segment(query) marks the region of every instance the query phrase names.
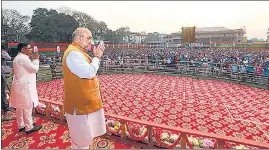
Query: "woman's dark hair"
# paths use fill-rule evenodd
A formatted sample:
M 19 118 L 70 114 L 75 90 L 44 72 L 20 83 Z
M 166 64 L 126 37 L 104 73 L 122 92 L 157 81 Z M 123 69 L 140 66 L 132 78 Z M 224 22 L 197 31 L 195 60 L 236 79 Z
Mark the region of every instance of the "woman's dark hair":
M 17 47 L 18 47 L 18 52 L 21 52 L 22 49 L 26 47 L 28 47 L 26 46 L 30 44 L 28 43 L 19 43 Z

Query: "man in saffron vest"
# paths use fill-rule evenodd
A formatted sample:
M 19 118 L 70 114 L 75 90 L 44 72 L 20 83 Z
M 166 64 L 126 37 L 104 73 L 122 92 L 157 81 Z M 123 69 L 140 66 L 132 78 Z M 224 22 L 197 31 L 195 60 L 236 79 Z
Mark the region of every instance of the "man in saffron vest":
M 68 125 L 70 133 L 71 139 L 71 145 L 72 149 L 89 149 L 90 144 L 92 146 L 93 138 L 97 137 L 106 133 L 105 119 L 102 101 L 100 93 L 100 87 L 99 82 L 96 75 L 99 68 L 100 59 L 103 54 L 104 49 L 104 45 L 100 45 L 96 48 L 94 48 L 93 53 L 94 57 L 92 58 L 86 53 L 90 48 L 90 44 L 92 39 L 92 35 L 90 31 L 86 28 L 79 28 L 74 31 L 72 37 L 74 43 L 70 44 L 64 54 L 62 64 L 64 76 L 64 110 Z

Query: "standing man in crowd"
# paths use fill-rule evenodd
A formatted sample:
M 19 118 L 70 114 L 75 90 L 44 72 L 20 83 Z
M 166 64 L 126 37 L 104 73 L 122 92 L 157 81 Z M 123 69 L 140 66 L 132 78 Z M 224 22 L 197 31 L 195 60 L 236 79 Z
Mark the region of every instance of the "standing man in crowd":
M 30 44 L 26 43 L 19 43 L 18 46 L 18 51 L 19 51 L 18 55 L 14 58 L 13 63 L 13 69 L 14 75 L 12 85 L 11 87 L 10 106 L 16 108 L 16 118 L 18 126 L 20 132 L 26 130 L 26 134 L 29 134 L 36 131 L 40 130 L 42 127 L 41 125 L 37 126 L 34 125 L 32 117 L 32 113 L 33 107 L 37 107 L 38 105 L 38 96 L 36 86 L 36 73 L 38 72 L 39 68 L 39 57 L 38 53 L 35 53 L 33 57 L 33 63 L 30 59 L 29 56 L 30 56 L 32 52 L 32 48 Z
M 103 54 L 105 48 L 103 44 L 101 44 L 93 50 L 93 59 L 87 53 L 91 46 L 92 36 L 91 32 L 86 28 L 78 28 L 73 32 L 72 37 L 73 43 L 69 45 L 67 49 L 64 54 L 62 63 L 64 76 L 64 110 L 70 132 L 71 140 L 71 145 L 72 149 L 89 149 L 89 147 L 93 142 L 93 138 L 97 137 L 106 133 L 106 129 L 104 111 L 100 91 L 100 85 L 96 75 L 99 68 L 100 59 Z
M 12 69 L 8 66 L 7 61 L 7 60 L 11 60 L 11 58 L 7 52 L 2 49 L 1 52 L 1 109 L 2 109 L 4 113 L 4 118 L 2 119 L 7 119 L 7 111 L 11 111 L 15 110 L 13 108 L 9 107 L 9 105 L 7 101 L 7 96 L 6 92 L 7 80 L 9 77 L 12 71 Z

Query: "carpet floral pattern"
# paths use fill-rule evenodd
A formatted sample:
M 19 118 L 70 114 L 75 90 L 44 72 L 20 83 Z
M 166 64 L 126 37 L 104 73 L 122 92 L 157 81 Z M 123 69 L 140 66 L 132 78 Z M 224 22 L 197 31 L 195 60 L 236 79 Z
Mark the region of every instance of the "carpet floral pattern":
M 255 88 L 239 84 L 210 80 L 201 80 L 185 77 L 181 77 L 157 75 L 140 75 L 121 74 L 117 75 L 103 75 L 99 76 L 105 112 L 158 123 L 173 126 L 196 130 L 208 133 L 214 133 L 229 136 L 269 143 L 269 91 Z M 11 141 L 1 148 L 10 148 L 14 147 L 27 148 L 70 148 L 69 134 L 67 126 L 63 126 L 37 118 L 34 118 L 44 124 L 44 128 L 39 131 L 38 135 L 25 136 L 25 133 L 18 133 L 15 123 L 9 122 L 2 123 L 2 141 Z M 37 85 L 39 97 L 43 97 L 52 101 L 59 102 L 63 102 L 63 79 L 58 79 L 48 82 L 44 82 Z M 126 149 L 132 147 L 128 145 L 122 145 L 114 139 L 104 138 L 98 138 L 94 145 L 90 148 L 121 148 L 125 146 Z
M 40 117 L 36 116 L 38 117 L 34 117 L 36 124 L 42 124 L 43 128 L 36 132 L 32 133 L 28 135 L 24 132 L 18 132 L 17 122 L 14 120 L 6 122 L 2 122 L 1 135 L 1 148 L 4 149 L 70 149 L 71 147 L 69 132 L 67 125 L 58 124 L 43 118 L 42 116 Z M 125 144 L 121 144 L 119 137 L 111 136 L 102 136 L 94 139 L 94 144 L 89 148 L 92 149 L 102 148 L 111 149 L 128 149 L 132 148 L 136 145 L 138 146 L 140 145 L 135 143 Z M 15 118 L 15 113 L 13 112 L 8 112 L 9 118 Z
M 99 76 L 104 104 L 105 111 L 110 113 L 148 121 L 191 129 L 212 133 L 259 141 L 269 143 L 269 136 L 268 132 L 269 120 L 269 91 L 239 84 L 235 84 L 231 83 L 212 80 L 202 80 L 185 77 L 181 77 L 157 75 L 140 75 L 121 74 L 117 75 L 103 75 Z M 63 79 L 58 79 L 50 82 L 46 82 L 38 84 L 38 88 L 39 96 L 55 101 L 63 102 Z

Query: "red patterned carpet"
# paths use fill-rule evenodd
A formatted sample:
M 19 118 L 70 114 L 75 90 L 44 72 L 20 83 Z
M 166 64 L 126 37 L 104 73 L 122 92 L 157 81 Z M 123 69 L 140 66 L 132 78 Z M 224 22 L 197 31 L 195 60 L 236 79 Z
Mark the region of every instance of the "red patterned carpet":
M 6 122 L 2 122 L 1 133 L 1 148 L 4 149 L 70 149 L 71 147 L 69 132 L 67 125 L 63 125 L 52 121 L 48 121 L 47 119 L 42 119 L 42 116 L 33 117 L 37 125 L 42 124 L 43 128 L 37 132 L 28 135 L 24 132 L 18 132 L 17 124 L 15 120 Z M 109 136 L 105 135 L 94 140 L 94 144 L 89 148 L 92 149 L 102 148 L 109 149 L 122 149 L 139 148 L 142 146 L 138 143 L 134 142 L 130 142 L 126 144 L 121 144 L 119 137 L 113 136 Z M 15 117 L 15 113 L 11 112 L 7 112 L 9 117 Z
M 167 76 L 157 75 L 143 75 L 119 74 L 117 75 L 103 75 L 99 76 L 101 83 L 102 95 L 104 100 L 106 112 L 153 122 L 197 130 L 224 135 L 249 139 L 269 143 L 269 136 L 268 132 L 269 126 L 269 91 L 238 84 L 211 80 L 201 80 L 184 77 Z M 39 96 L 49 98 L 55 101 L 63 101 L 63 80 L 54 80 L 54 81 L 38 84 Z
M 269 91 L 255 88 L 243 85 L 211 80 L 201 80 L 184 77 L 167 76 L 157 75 L 141 75 L 120 74 L 116 75 L 103 75 L 99 76 L 101 83 L 102 95 L 104 102 L 104 107 L 106 112 L 148 121 L 207 132 L 259 141 L 264 142 L 269 144 Z M 39 83 L 38 88 L 39 96 L 55 101 L 63 101 L 63 80 L 59 79 L 49 82 Z M 61 129 L 62 133 L 60 136 L 64 135 L 64 129 Z M 55 147 L 52 143 L 51 147 Z M 48 135 L 53 136 L 53 134 Z

